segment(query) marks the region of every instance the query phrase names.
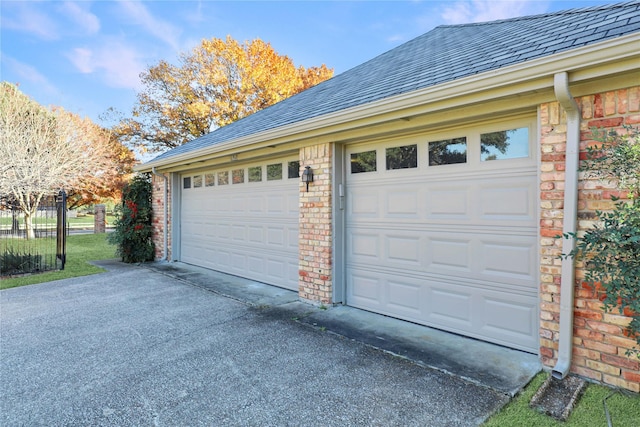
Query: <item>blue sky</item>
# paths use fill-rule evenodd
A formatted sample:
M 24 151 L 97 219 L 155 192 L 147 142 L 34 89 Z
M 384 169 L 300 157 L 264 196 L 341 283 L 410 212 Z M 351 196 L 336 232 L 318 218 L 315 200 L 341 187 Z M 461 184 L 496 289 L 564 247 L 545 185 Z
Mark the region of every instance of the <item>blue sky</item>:
M 178 53 L 190 50 L 204 38 L 231 36 L 240 41 L 258 38 L 271 43 L 277 52 L 288 56 L 297 64 L 307 67 L 325 64 L 339 74 L 440 25 L 485 21 L 616 2 L 607 0 L 533 1 L 458 0 L 438 1 L 198 1 L 8 1 L 0 2 L 0 79 L 19 84 L 22 91 L 44 105 L 58 105 L 105 125 L 99 118 L 110 106 L 129 116 L 137 92 L 141 89 L 139 73 L 161 60 L 177 63 Z

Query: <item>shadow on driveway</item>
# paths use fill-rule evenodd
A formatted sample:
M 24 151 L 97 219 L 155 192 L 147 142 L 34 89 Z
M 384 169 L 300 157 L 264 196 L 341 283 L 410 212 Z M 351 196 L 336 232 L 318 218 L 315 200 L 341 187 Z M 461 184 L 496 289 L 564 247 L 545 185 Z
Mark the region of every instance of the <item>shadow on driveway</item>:
M 0 425 L 211 426 L 476 426 L 509 401 L 509 393 L 380 350 L 355 339 L 331 333 L 310 316 L 326 316 L 338 309 L 324 310 L 290 300 L 288 293 L 273 287 L 266 297 L 262 285 L 248 282 L 244 285 L 257 288 L 254 301 L 240 301 L 219 291 L 234 280 L 219 279 L 218 293 L 201 285 L 212 281 L 202 272 L 184 267 L 171 272 L 167 270 L 106 262 L 108 273 L 0 291 Z M 187 280 L 197 272 L 199 280 Z

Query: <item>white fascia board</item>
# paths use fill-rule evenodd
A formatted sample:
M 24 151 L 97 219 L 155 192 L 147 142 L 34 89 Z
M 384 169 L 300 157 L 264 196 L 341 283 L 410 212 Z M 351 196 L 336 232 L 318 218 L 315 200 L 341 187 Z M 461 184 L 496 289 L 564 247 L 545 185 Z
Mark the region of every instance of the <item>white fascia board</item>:
M 454 106 L 456 98 L 477 94 L 488 100 L 492 99 L 491 92 L 501 88 L 500 96 L 509 95 L 509 87 L 513 86 L 513 94 L 517 93 L 519 84 L 548 77 L 548 88 L 553 88 L 553 76 L 559 71 L 576 72 L 573 76 L 572 83 L 579 81 L 580 75 L 579 71 L 621 61 L 635 57 L 640 58 L 640 32 L 633 34 L 517 64 L 414 91 L 302 121 L 177 155 L 156 162 L 152 161 L 136 167 L 136 171 L 149 171 L 153 167 L 160 169 L 178 165 L 198 157 L 213 156 L 217 153 L 237 149 L 251 149 L 254 144 L 264 144 L 277 139 L 283 142 L 318 136 L 328 132 L 344 131 L 358 126 L 357 121 L 377 116 L 381 117 L 380 122 L 387 121 L 384 115 L 417 106 L 445 102 L 440 108 L 445 108 L 447 100 Z M 612 71 L 608 68 L 603 70 L 602 77 Z M 598 77 L 591 71 L 585 78 Z

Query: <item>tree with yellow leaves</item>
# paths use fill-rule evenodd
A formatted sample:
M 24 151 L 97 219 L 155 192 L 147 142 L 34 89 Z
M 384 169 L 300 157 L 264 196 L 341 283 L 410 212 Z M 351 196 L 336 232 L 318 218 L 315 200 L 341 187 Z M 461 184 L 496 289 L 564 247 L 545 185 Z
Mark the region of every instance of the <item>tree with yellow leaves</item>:
M 179 66 L 162 61 L 140 74 L 145 89 L 138 94 L 132 117 L 120 121 L 114 130 L 122 141 L 143 151 L 160 152 L 183 144 L 191 140 L 276 103 L 332 77 L 334 71 L 323 64 L 319 67 L 297 67 L 289 57 L 277 53 L 270 44 L 258 39 L 241 44 L 227 35 L 226 40 L 215 38 L 204 40 L 190 52 L 181 54 Z

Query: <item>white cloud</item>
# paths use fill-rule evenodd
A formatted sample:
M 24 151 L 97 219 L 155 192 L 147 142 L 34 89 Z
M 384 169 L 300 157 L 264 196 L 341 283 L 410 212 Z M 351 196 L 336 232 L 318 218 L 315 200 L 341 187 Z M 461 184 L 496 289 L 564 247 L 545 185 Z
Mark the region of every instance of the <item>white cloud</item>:
M 3 2 L 2 7 L 2 15 L 1 24 L 3 29 L 10 29 L 33 34 L 42 39 L 49 40 L 59 39 L 59 35 L 57 27 L 54 21 L 48 16 L 37 9 L 35 3 L 29 2 Z
M 124 12 L 133 22 L 141 27 L 150 34 L 166 43 L 176 51 L 180 48 L 178 40 L 181 32 L 179 28 L 166 21 L 154 17 L 145 6 L 142 2 L 126 1 L 118 1 Z
M 65 2 L 61 8 L 61 12 L 82 29 L 87 34 L 96 34 L 100 29 L 100 21 L 96 15 L 88 11 L 87 2 L 82 6 L 74 2 Z
M 199 24 L 205 22 L 205 18 L 202 7 L 202 2 L 203 1 L 199 0 L 196 4 L 195 10 L 189 10 L 188 8 L 184 14 L 186 21 L 192 24 Z M 194 3 L 190 2 L 185 4 L 185 7 L 191 6 Z
M 462 1 L 457 1 L 450 5 L 445 7 L 441 13 L 442 19 L 448 24 L 458 24 L 490 21 L 510 18 L 527 15 L 542 13 L 548 9 L 548 2 L 544 1 L 529 0 L 517 1 L 510 1 L 504 0 L 500 1 L 490 0 L 464 0 Z
M 72 54 L 69 54 L 68 57 L 76 68 L 82 73 L 87 74 L 92 73 L 95 69 L 95 65 L 92 60 L 93 53 L 90 49 L 84 48 L 75 48 Z
M 12 71 L 22 81 L 11 82 L 14 83 L 29 83 L 42 89 L 43 92 L 53 95 L 59 94 L 59 90 L 42 74 L 34 67 L 30 65 L 17 60 L 17 59 L 10 57 L 1 52 L 0 53 L 0 61 L 2 64 L 2 68 L 6 68 Z
M 116 88 L 130 88 L 136 90 L 141 88 L 140 74 L 145 68 L 139 54 L 132 48 L 117 40 L 108 40 L 102 45 L 94 49 L 84 48 L 76 48 L 67 54 L 68 58 L 75 67 L 83 74 L 97 74 L 102 77 L 107 85 Z

